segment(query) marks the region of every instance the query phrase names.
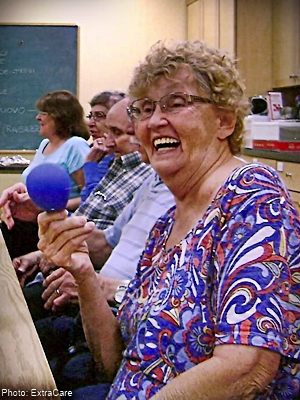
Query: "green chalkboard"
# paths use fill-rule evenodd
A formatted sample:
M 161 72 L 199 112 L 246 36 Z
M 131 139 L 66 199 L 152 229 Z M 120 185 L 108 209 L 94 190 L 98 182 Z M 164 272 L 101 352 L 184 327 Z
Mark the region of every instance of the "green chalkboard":
M 78 47 L 78 27 L 71 25 L 6 25 L 0 24 L 0 150 L 36 150 L 43 138 L 39 134 L 39 126 L 35 118 L 37 114 L 35 103 L 38 98 L 49 91 L 65 89 L 77 94 L 77 81 L 78 73 L 77 69 Z

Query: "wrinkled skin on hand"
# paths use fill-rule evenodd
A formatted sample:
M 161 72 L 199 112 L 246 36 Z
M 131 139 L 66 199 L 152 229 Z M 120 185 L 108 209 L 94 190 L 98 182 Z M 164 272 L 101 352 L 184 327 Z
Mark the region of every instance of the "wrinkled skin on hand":
M 54 312 L 62 311 L 69 303 L 78 304 L 78 298 L 77 285 L 73 276 L 63 268 L 59 268 L 53 272 L 44 280 L 43 285 L 45 289 L 42 295 L 42 298 L 45 302 L 44 306 L 46 310 L 51 310 Z M 59 289 L 59 294 L 56 293 L 56 289 Z
M 46 259 L 43 254 L 39 251 L 35 251 L 21 256 L 13 259 L 12 262 L 17 274 L 20 283 L 23 288 L 24 284 L 27 279 L 28 278 L 39 271 L 41 271 L 45 277 L 46 276 L 53 271 L 56 267 L 51 261 Z
M 93 145 L 90 151 L 86 157 L 86 161 L 89 162 L 98 162 L 102 160 L 109 152 L 109 150 L 105 145 L 105 138 L 100 138 L 93 141 Z
M 67 212 L 64 210 L 60 212 L 42 213 L 38 216 L 39 232 L 39 239 L 38 248 L 43 251 L 46 258 L 52 261 L 55 265 L 63 267 L 70 272 L 75 278 L 80 276 L 80 268 L 85 262 L 89 262 L 88 249 L 87 244 L 85 240 L 89 237 L 95 226 L 93 222 L 87 222 L 86 218 L 82 216 L 74 216 L 68 217 Z
M 21 287 L 24 287 L 25 281 L 31 276 L 38 271 L 39 267 L 39 257 L 35 257 L 37 252 L 33 252 L 22 256 L 14 258 L 12 261 L 12 263 L 16 271 Z
M 12 229 L 14 225 L 14 218 L 20 219 L 26 221 L 36 221 L 38 215 L 41 211 L 32 201 L 29 196 L 26 186 L 22 183 L 16 183 L 16 184 L 7 189 L 2 192 L 0 199 L 0 207 L 2 207 L 2 213 L 1 218 L 5 223 L 7 225 L 8 229 Z
M 53 262 L 49 260 L 43 255 L 40 260 L 39 265 L 39 267 L 45 278 L 49 274 L 56 269 L 55 263 L 54 265 Z

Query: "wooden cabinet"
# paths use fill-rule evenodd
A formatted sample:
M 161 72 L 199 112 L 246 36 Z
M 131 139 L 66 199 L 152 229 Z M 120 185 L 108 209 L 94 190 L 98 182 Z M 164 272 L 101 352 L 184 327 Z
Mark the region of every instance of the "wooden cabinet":
M 298 192 L 299 192 L 300 195 L 300 168 L 299 164 L 292 163 L 288 162 L 282 162 L 283 166 L 283 171 L 278 173 L 279 174 L 286 185 L 291 191 Z
M 300 0 L 277 0 L 273 2 L 273 87 L 276 88 L 298 85 L 300 84 Z
M 272 88 L 272 0 L 236 0 L 236 46 L 237 66 L 244 80 L 246 88 L 245 92 L 248 97 L 252 97 L 257 95 L 264 94 Z
M 297 163 L 279 161 L 272 159 L 261 158 L 242 155 L 241 157 L 246 161 L 251 162 L 259 162 L 270 166 L 276 170 L 290 192 L 291 196 L 295 203 L 295 204 L 300 212 L 300 165 Z
M 300 0 L 187 0 L 187 38 L 191 40 L 198 39 L 203 39 L 212 45 L 226 50 L 237 57 L 237 66 L 240 71 L 246 86 L 246 96 L 251 97 L 266 93 L 271 90 L 300 85 Z
M 294 202 L 297 208 L 299 213 L 300 213 L 300 193 L 296 193 L 292 192 L 291 195 Z
M 235 16 L 234 0 L 187 0 L 187 40 L 193 40 L 202 39 L 211 45 L 221 49 L 225 50 L 231 54 L 235 54 Z
M 242 155 L 241 158 L 248 162 L 257 162 L 265 164 L 275 169 L 276 169 L 276 160 L 271 159 L 267 159 Z
M 300 0 L 236 0 L 236 53 L 238 61 L 237 65 L 245 81 L 246 89 L 246 94 L 250 97 L 255 95 L 264 94 L 268 91 L 277 88 L 300 85 Z

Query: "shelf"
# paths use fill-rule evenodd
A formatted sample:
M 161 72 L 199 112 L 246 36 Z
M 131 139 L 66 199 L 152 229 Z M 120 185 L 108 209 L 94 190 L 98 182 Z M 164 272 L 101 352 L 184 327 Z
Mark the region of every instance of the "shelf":
M 241 154 L 244 155 L 252 157 L 258 157 L 280 161 L 290 162 L 295 163 L 300 163 L 300 151 L 298 152 L 290 152 L 267 150 L 263 150 L 247 148 L 243 148 Z
M 19 174 L 23 172 L 28 166 L 29 165 L 11 165 L 9 166 L 0 166 L 0 175 L 1 173 L 8 174 Z

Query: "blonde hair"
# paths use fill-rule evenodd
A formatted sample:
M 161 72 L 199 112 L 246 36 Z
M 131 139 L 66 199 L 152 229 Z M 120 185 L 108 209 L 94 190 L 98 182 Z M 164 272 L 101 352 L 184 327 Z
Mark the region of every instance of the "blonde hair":
M 229 146 L 233 155 L 239 153 L 242 144 L 244 127 L 243 121 L 245 116 L 249 113 L 250 107 L 249 101 L 244 98 L 244 85 L 235 66 L 235 62 L 227 53 L 209 46 L 205 41 L 193 41 L 171 42 L 167 43 L 163 41 L 159 41 L 151 47 L 149 52 L 141 63 L 135 68 L 131 82 L 129 86 L 129 93 L 130 97 L 137 98 L 145 96 L 147 91 L 156 80 L 162 76 L 169 79 L 180 69 L 185 66 L 189 67 L 194 76 L 198 90 L 200 95 L 206 94 L 213 102 L 217 106 L 225 109 L 234 112 L 236 116 L 236 123 L 234 131 L 228 138 Z

